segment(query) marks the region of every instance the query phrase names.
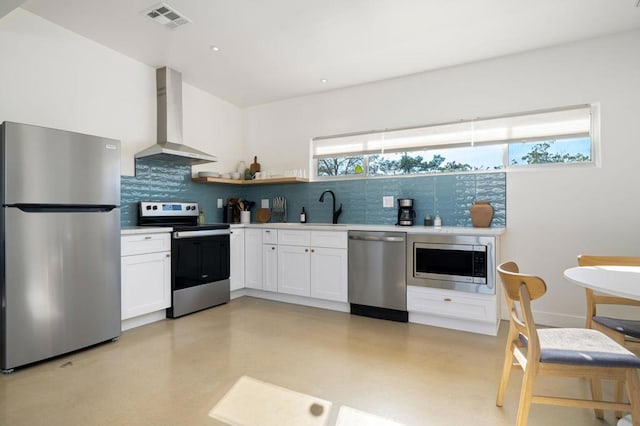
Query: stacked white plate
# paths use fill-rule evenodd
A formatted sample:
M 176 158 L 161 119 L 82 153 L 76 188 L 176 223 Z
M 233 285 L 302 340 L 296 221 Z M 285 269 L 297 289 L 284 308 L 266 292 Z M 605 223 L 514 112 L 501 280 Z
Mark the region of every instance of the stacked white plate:
M 220 177 L 220 173 L 219 172 L 207 171 L 202 171 L 198 172 L 198 174 L 199 177 L 213 177 L 215 178 Z

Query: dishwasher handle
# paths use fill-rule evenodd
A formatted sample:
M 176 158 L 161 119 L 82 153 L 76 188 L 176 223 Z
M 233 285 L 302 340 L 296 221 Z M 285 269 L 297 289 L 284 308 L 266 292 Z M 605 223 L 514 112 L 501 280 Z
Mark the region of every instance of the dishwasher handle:
M 397 237 L 389 236 L 385 237 L 369 236 L 363 236 L 349 235 L 348 239 L 352 240 L 369 241 L 393 242 L 403 242 L 405 241 L 405 237 Z

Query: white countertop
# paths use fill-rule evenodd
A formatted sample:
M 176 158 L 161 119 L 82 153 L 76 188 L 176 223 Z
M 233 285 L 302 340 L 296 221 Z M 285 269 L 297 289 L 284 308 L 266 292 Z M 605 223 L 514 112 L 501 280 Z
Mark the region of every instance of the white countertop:
M 140 226 L 132 226 L 130 227 L 125 227 L 121 228 L 121 235 L 149 234 L 156 233 L 169 233 L 174 229 L 171 227 L 162 227 Z
M 232 229 L 246 228 L 269 229 L 294 229 L 336 231 L 348 231 L 352 230 L 371 231 L 404 232 L 418 234 L 434 234 L 477 235 L 501 235 L 507 230 L 504 228 L 493 227 L 487 228 L 465 227 L 442 227 L 438 229 L 433 227 L 413 226 L 378 225 L 356 224 L 341 224 L 311 223 L 303 224 L 291 222 L 291 223 L 240 224 L 231 224 Z M 149 234 L 156 233 L 166 233 L 170 232 L 174 229 L 170 227 L 134 226 L 121 228 L 121 235 Z
M 442 227 L 438 229 L 433 227 L 417 226 L 372 225 L 362 224 L 342 224 L 310 223 L 304 224 L 291 222 L 291 223 L 240 224 L 232 224 L 231 228 L 287 229 L 299 229 L 314 230 L 337 231 L 348 231 L 353 230 L 372 231 L 403 232 L 419 234 L 445 234 L 468 235 L 501 235 L 507 230 L 503 228 L 450 227 Z

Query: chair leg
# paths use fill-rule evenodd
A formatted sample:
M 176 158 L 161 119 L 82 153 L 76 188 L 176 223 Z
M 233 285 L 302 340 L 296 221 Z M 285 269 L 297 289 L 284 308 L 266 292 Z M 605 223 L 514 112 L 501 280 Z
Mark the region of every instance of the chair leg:
M 597 400 L 602 402 L 601 380 L 592 378 L 590 382 L 592 398 L 595 402 Z M 604 419 L 604 410 L 596 408 L 594 410 L 596 418 L 600 419 Z
M 507 345 L 507 348 L 505 352 L 504 361 L 500 383 L 497 395 L 496 404 L 499 408 L 503 406 L 504 397 L 512 368 L 513 366 L 513 353 L 511 349 L 511 345 L 510 341 Z
M 624 388 L 624 382 L 619 381 L 615 383 L 615 401 L 619 403 L 623 402 Z M 620 411 L 616 411 L 615 414 L 616 418 L 621 419 L 624 413 Z
M 638 376 L 637 370 L 631 368 L 626 370 L 626 379 L 627 391 L 631 408 L 632 420 L 634 426 L 640 426 L 640 380 Z
M 528 417 L 531 405 L 531 402 L 533 394 L 533 389 L 535 380 L 534 373 L 530 365 L 527 365 L 524 375 L 522 385 L 518 410 L 516 424 L 518 426 L 526 426 L 528 421 Z

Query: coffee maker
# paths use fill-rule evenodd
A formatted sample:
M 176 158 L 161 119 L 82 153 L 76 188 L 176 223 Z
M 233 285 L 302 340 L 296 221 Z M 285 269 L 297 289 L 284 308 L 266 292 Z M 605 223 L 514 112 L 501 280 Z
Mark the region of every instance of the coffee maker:
M 398 201 L 398 214 L 397 225 L 404 226 L 413 226 L 416 215 L 413 206 L 414 199 L 408 198 L 399 198 Z

